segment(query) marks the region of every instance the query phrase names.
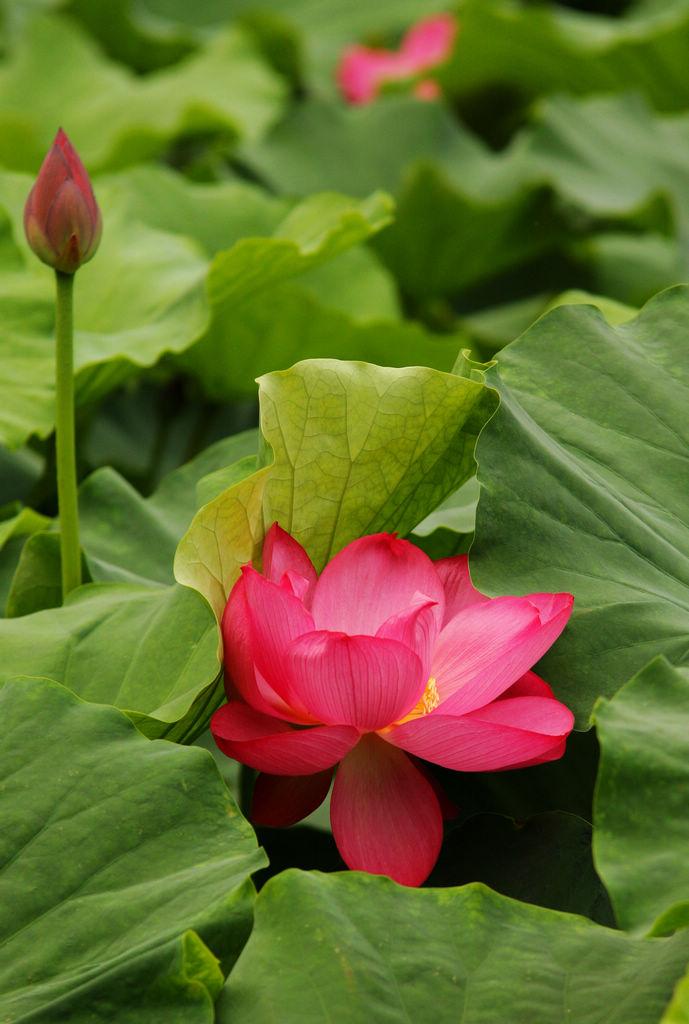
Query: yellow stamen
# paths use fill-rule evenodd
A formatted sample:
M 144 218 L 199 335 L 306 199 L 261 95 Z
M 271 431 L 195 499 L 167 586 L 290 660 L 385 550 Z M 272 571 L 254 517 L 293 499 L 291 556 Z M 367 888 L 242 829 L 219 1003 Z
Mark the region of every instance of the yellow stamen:
M 431 677 L 428 681 L 422 697 L 414 708 L 396 724 L 400 724 L 423 716 L 429 713 L 439 706 L 440 700 L 435 678 Z
M 440 701 L 435 678 L 430 677 L 423 695 L 420 702 L 426 714 L 434 710 L 439 705 Z

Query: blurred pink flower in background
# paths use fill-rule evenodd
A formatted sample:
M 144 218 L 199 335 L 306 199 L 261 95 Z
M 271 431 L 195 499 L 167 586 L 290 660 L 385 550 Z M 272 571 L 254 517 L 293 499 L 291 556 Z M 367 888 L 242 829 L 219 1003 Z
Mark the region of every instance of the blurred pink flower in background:
M 342 55 L 336 74 L 341 93 L 350 104 L 361 104 L 369 102 L 377 96 L 385 83 L 414 78 L 423 72 L 438 66 L 447 60 L 451 53 L 458 27 L 456 19 L 451 14 L 441 14 L 421 21 L 411 28 L 404 37 L 397 51 L 370 48 L 357 44 L 350 45 Z M 437 98 L 440 94 L 439 86 L 433 79 L 425 79 L 416 83 L 413 92 L 418 98 L 427 100 Z
M 251 816 L 257 825 L 286 826 L 307 817 L 326 797 L 337 764 L 331 803 L 331 828 L 341 856 L 350 868 L 385 874 L 405 885 L 419 885 L 432 870 L 441 846 L 443 831 L 441 803 L 435 783 L 416 757 L 458 771 L 473 772 L 522 767 L 561 757 L 574 716 L 530 669 L 558 637 L 571 614 L 573 599 L 569 593 L 487 598 L 471 585 L 466 555 L 433 562 L 418 548 L 392 534 L 377 534 L 355 540 L 338 553 L 318 576 L 305 550 L 275 523 L 265 541 L 262 573 L 246 565 L 227 602 L 222 624 L 229 702 L 214 714 L 210 727 L 221 751 L 259 771 Z

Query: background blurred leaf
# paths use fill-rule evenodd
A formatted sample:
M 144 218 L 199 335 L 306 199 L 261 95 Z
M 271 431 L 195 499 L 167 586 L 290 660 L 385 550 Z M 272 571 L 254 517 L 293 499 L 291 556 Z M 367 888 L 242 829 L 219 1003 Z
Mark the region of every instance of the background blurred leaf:
M 211 303 L 221 316 L 230 304 L 299 274 L 333 258 L 352 246 L 361 242 L 390 222 L 393 209 L 392 201 L 383 193 L 378 192 L 359 202 L 340 195 L 327 193 L 311 196 L 293 208 L 268 239 L 241 239 L 232 249 L 217 256 L 209 271 L 208 290 Z
M 0 886 L 0 933 L 6 953 L 0 972 L 0 1007 L 4 1019 L 69 1020 L 79 1024 L 114 1013 L 123 1024 L 162 1013 L 169 1021 L 210 1023 L 219 977 L 216 956 L 227 969 L 237 956 L 251 928 L 252 888 L 247 876 L 265 861 L 248 824 L 241 818 L 207 753 L 144 740 L 118 710 L 86 705 L 61 687 L 45 680 L 24 678 L 6 683 L 0 690 L 5 735 L 1 757 L 3 783 L 0 793 L 3 822 Z
M 623 19 L 607 19 L 597 12 L 592 13 L 570 10 L 559 5 L 515 6 L 503 0 L 465 0 L 460 11 L 460 29 L 451 59 L 442 79 L 453 96 L 475 96 L 495 83 L 514 89 L 527 101 L 537 94 L 554 92 L 587 93 L 635 89 L 644 92 L 659 110 L 677 110 L 689 104 L 684 62 L 689 29 L 689 12 L 684 2 L 656 15 L 631 12 Z
M 246 34 L 232 27 L 208 39 L 200 49 L 172 67 L 139 78 L 105 57 L 85 33 L 66 19 L 46 15 L 31 19 L 0 72 L 0 162 L 14 170 L 37 171 L 61 122 L 90 172 L 129 165 L 160 153 L 171 140 L 185 133 L 211 130 L 229 135 L 258 138 L 279 114 L 286 94 L 281 80 L 269 69 Z
M 269 303 L 263 293 L 224 310 L 216 310 L 211 328 L 198 343 L 176 359 L 176 363 L 200 380 L 206 394 L 218 400 L 229 400 L 255 394 L 256 376 L 278 369 L 287 370 L 293 363 L 312 358 L 328 358 L 396 366 L 428 365 L 447 371 L 451 369 L 458 351 L 467 341 L 466 336 L 451 333 L 446 335 L 435 334 L 418 324 L 402 320 L 354 319 L 351 312 L 327 307 L 315 294 L 312 276 L 306 283 L 302 279 L 272 289 Z M 382 302 L 377 304 L 383 314 L 389 302 L 389 286 L 368 263 L 356 291 L 361 295 L 361 285 L 369 281 L 373 300 L 382 293 Z M 346 275 L 329 301 L 339 297 L 338 305 L 346 305 L 350 274 Z M 344 271 L 342 256 L 333 270 Z M 356 263 L 349 268 L 356 270 Z
M 221 470 L 247 455 L 257 451 L 257 431 L 247 431 L 218 442 L 165 478 L 151 498 L 145 499 L 119 475 L 107 468 L 97 471 L 80 486 L 79 497 L 81 540 L 92 577 L 96 581 L 113 581 L 168 585 L 174 582 L 173 564 L 176 548 L 197 510 L 196 486 L 203 477 Z

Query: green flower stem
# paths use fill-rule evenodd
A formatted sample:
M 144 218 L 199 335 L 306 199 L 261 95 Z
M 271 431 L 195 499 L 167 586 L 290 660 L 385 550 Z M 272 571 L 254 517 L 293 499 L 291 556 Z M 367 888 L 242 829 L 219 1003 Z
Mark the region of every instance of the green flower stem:
M 64 600 L 70 591 L 81 584 L 81 560 L 79 536 L 74 417 L 73 328 L 73 274 L 56 271 L 56 447 L 57 479 L 62 575 L 62 594 Z

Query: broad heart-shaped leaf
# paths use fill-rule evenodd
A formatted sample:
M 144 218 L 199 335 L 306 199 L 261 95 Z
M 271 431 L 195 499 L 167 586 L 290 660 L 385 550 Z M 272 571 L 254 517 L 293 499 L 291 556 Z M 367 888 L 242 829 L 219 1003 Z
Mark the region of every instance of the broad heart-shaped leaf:
M 273 462 L 225 491 L 199 511 L 178 549 L 175 561 L 175 579 L 205 595 L 219 619 L 242 564 L 259 560 L 265 530 L 275 519 L 305 546 L 318 570 L 345 544 L 363 534 L 386 530 L 404 534 L 474 473 L 473 451 L 478 433 L 495 408 L 496 394 L 484 386 L 480 371 L 471 371 L 481 379 L 474 380 L 422 367 L 395 369 L 359 363 L 322 359 L 301 362 L 287 371 L 268 374 L 259 380 L 262 435 L 273 453 Z
M 486 594 L 567 591 L 575 596 L 574 613 L 563 635 L 541 664 L 543 674 L 584 725 L 598 695 L 610 696 L 655 654 L 664 654 L 676 664 L 687 657 L 686 627 L 689 610 L 689 532 L 686 501 L 689 383 L 686 340 L 689 329 L 689 288 L 679 287 L 660 294 L 632 321 L 613 328 L 598 311 L 585 306 L 560 307 L 542 318 L 499 356 L 499 370 L 488 374 L 502 396 L 499 411 L 482 434 L 477 449 L 481 490 L 470 562 L 474 584 Z
M 117 709 L 86 704 L 62 687 L 48 680 L 21 678 L 0 687 L 3 740 L 0 750 L 0 816 L 4 822 L 0 840 L 0 940 L 4 949 L 0 971 L 0 1016 L 3 1020 L 64 1021 L 80 1024 L 109 1018 L 127 1024 L 160 1018 L 181 1024 L 212 1024 L 212 1000 L 220 981 L 216 957 L 226 971 L 242 947 L 251 928 L 253 888 L 247 876 L 266 862 L 247 823 L 242 819 L 207 752 L 144 739 Z
M 689 670 L 673 668 L 663 656 L 653 660 L 609 701 L 602 699 L 596 704 L 593 716 L 601 746 L 601 758 L 594 805 L 594 856 L 600 873 L 609 890 L 620 926 L 629 930 L 641 930 L 659 934 L 689 926 L 689 868 L 686 853 L 689 836 L 687 793 L 689 789 Z
M 260 379 L 261 432 L 275 454 L 263 500 L 266 524 L 276 520 L 306 548 L 318 570 L 348 542 L 362 535 L 387 530 L 405 534 L 473 474 L 475 439 L 495 407 L 495 394 L 481 382 L 423 367 L 393 368 L 332 360 L 314 360 L 296 364 L 291 370 L 268 374 Z
M 267 1024 L 279 1019 L 282 1024 L 349 1024 L 429 1022 L 436 1024 L 491 1024 L 527 1021 L 531 1024 L 559 1024 L 565 1019 L 587 1024 L 656 1024 L 670 998 L 675 981 L 683 974 L 689 954 L 689 931 L 668 939 L 642 940 L 599 926 L 586 919 L 518 903 L 476 884 L 456 889 L 405 889 L 384 878 L 359 873 L 327 874 L 287 871 L 269 881 L 257 897 L 253 932 L 217 1003 L 218 1024 Z M 304 964 L 314 982 L 304 984 Z
M 175 585 L 168 587 L 107 583 L 85 585 L 72 592 L 64 606 L 0 621 L 1 679 L 29 673 L 57 680 L 88 701 L 112 704 L 125 711 L 147 736 L 180 741 L 191 738 L 203 730 L 223 691 L 219 676 L 217 623 L 207 603 L 193 590 Z
M 65 114 L 70 115 L 64 126 L 89 171 L 125 166 L 159 154 L 175 137 L 192 132 L 215 131 L 226 135 L 257 139 L 280 113 L 285 97 L 285 84 L 267 65 L 248 36 L 232 26 L 206 40 L 199 50 L 178 64 L 143 77 L 137 77 L 103 55 L 88 36 L 64 18 L 46 15 L 28 20 L 24 34 L 0 71 L 0 162 L 13 169 L 36 172 Z

